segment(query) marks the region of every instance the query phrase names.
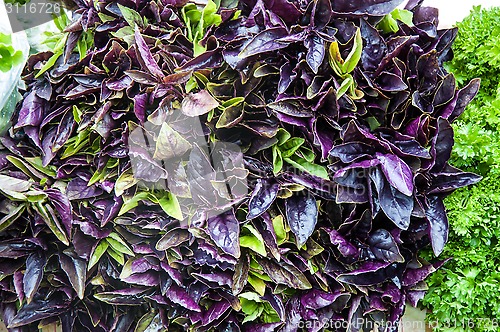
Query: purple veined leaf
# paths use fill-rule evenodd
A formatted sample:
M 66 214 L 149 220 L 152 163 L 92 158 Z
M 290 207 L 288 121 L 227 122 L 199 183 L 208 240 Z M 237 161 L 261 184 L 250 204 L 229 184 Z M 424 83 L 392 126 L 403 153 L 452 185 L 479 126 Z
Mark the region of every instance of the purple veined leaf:
M 138 56 L 142 61 L 145 67 L 144 69 L 148 70 L 152 74 L 157 77 L 163 79 L 165 76 L 163 72 L 151 54 L 149 46 L 146 43 L 139 30 L 139 26 L 135 26 L 135 40 L 138 52 Z
M 452 169 L 452 172 L 445 172 L 434 174 L 432 175 L 431 186 L 428 194 L 441 194 L 452 191 L 459 188 L 464 187 L 478 183 L 482 178 L 482 177 L 473 173 L 463 172 L 457 169 Z
M 423 290 L 417 290 L 413 291 L 407 291 L 406 296 L 407 294 L 407 300 L 412 306 L 416 308 L 418 304 L 418 302 L 424 298 L 427 292 Z
M 267 105 L 267 107 L 277 113 L 281 113 L 288 116 L 300 118 L 308 118 L 313 117 L 312 112 L 308 111 L 302 107 L 299 103 L 290 99 L 286 100 L 282 100 L 276 101 Z
M 202 69 L 215 68 L 220 66 L 223 60 L 222 55 L 222 49 L 215 49 L 213 50 L 207 51 L 199 55 L 193 59 L 183 64 L 178 70 L 182 72 L 187 72 L 196 71 Z
M 142 71 L 136 70 L 128 70 L 124 73 L 129 77 L 135 82 L 146 85 L 157 85 L 160 81 L 152 75 Z
M 433 106 L 436 107 L 444 105 L 450 102 L 454 98 L 456 87 L 456 83 L 455 78 L 453 74 L 448 74 L 439 84 L 433 99 Z
M 437 8 L 424 6 L 417 6 L 412 10 L 413 12 L 413 22 L 417 25 L 418 25 L 425 22 L 430 22 L 434 25 L 438 26 L 438 15 L 439 11 Z
M 300 311 L 301 307 L 300 298 L 296 295 L 289 299 L 285 307 L 286 317 L 284 321 L 285 324 L 280 332 L 298 332 L 298 326 L 302 319 Z
M 337 188 L 336 202 L 339 204 L 347 203 L 358 204 L 368 203 L 370 200 L 369 193 L 365 188 L 367 187 L 366 184 L 359 184 L 359 187 L 355 188 L 349 186 L 339 185 Z
M 340 274 L 337 278 L 338 281 L 358 286 L 369 286 L 378 284 L 389 278 L 391 278 L 390 263 L 384 262 L 374 262 L 370 261 L 363 264 L 357 269 L 353 271 L 345 273 Z
M 259 263 L 267 276 L 272 279 L 275 283 L 285 285 L 292 288 L 299 289 L 303 290 L 312 288 L 311 284 L 307 278 L 300 270 L 295 267 L 284 262 L 274 262 L 270 260 L 265 258 L 260 258 Z
M 377 159 L 368 159 L 370 160 L 366 160 L 359 162 L 353 163 L 345 167 L 340 169 L 334 174 L 333 178 L 334 178 L 337 183 L 337 178 L 342 178 L 346 176 L 351 170 L 360 169 L 370 169 L 375 167 L 376 166 L 380 165 L 380 161 Z
M 332 229 L 322 228 L 328 235 L 332 245 L 336 246 L 340 253 L 345 257 L 357 257 L 359 254 L 358 249 L 343 236 L 336 230 Z
M 57 189 L 49 188 L 44 191 L 48 196 L 48 197 L 58 213 L 61 219 L 61 221 L 67 233 L 67 234 L 71 234 L 72 225 L 73 221 L 73 211 L 72 206 L 67 196 L 62 193 Z
M 336 292 L 329 293 L 321 290 L 316 289 L 312 289 L 307 292 L 303 295 L 301 297 L 300 301 L 303 307 L 316 310 L 327 307 L 333 304 L 339 297 L 347 295 L 346 293 Z
M 277 295 L 272 292 L 268 289 L 266 289 L 266 292 L 263 297 L 261 297 L 262 300 L 267 301 L 276 312 L 282 322 L 285 317 L 285 309 L 281 295 Z
M 219 300 L 221 301 L 214 302 L 208 310 L 203 314 L 202 323 L 203 326 L 206 326 L 216 320 L 217 320 L 223 316 L 231 306 L 229 302 L 226 300 Z
M 158 183 L 163 180 L 167 179 L 168 175 L 167 171 L 156 161 L 152 158 L 148 151 L 147 151 L 138 144 L 134 143 L 129 146 L 129 155 L 132 161 L 132 166 L 134 178 L 138 180 L 142 180 L 148 182 Z M 144 142 L 148 139 L 145 134 L 143 137 Z M 134 135 L 141 135 L 134 130 Z
M 14 127 L 15 129 L 27 126 L 31 126 L 38 127 L 41 123 L 43 119 L 46 114 L 47 108 L 47 101 L 37 96 L 35 91 L 31 91 L 23 100 L 20 111 L 19 110 L 18 120 Z
M 161 261 L 160 264 L 161 267 L 178 286 L 181 286 L 183 283 L 183 278 L 180 272 L 174 268 L 171 267 L 167 262 L 163 261 Z
M 329 151 L 330 156 L 338 158 L 344 163 L 348 164 L 356 161 L 362 158 L 366 158 L 372 156 L 375 151 L 374 147 L 367 144 L 359 142 L 349 142 L 334 146 L 330 152 Z
M 234 268 L 234 273 L 233 275 L 231 288 L 233 295 L 237 295 L 242 292 L 248 281 L 248 276 L 250 265 L 250 260 L 248 254 L 244 254 L 238 261 Z
M 239 223 L 232 209 L 228 211 L 207 220 L 207 232 L 218 247 L 228 254 L 236 258 L 240 257 L 239 235 L 240 231 Z
M 344 127 L 341 134 L 342 138 L 345 143 L 350 142 L 360 142 L 375 146 L 376 147 L 380 146 L 382 148 L 386 150 L 390 150 L 390 146 L 386 143 L 382 141 L 370 132 L 368 128 L 359 125 L 356 121 L 352 120 Z
M 330 151 L 331 151 L 335 144 L 334 140 L 331 134 L 331 128 L 327 125 L 323 126 L 324 123 L 328 123 L 329 121 L 322 120 L 321 118 L 317 118 L 313 122 L 312 129 L 314 137 L 314 144 L 320 146 L 321 150 L 321 154 L 322 160 L 326 160 L 328 156 Z
M 387 230 L 383 229 L 378 229 L 371 234 L 367 241 L 370 246 L 371 250 L 377 259 L 387 262 L 392 263 L 398 262 L 401 263 L 405 261 L 399 250 L 398 246 L 396 242 L 392 236 Z
M 242 50 L 239 55 L 240 58 L 246 58 L 262 53 L 274 51 L 288 46 L 288 43 L 279 42 L 278 39 L 288 36 L 288 32 L 285 28 L 279 27 L 275 27 L 263 31 L 256 35 Z
M 450 258 L 444 260 L 436 262 L 436 263 L 423 266 L 419 268 L 413 269 L 407 268 L 403 276 L 402 285 L 405 287 L 411 287 L 416 285 L 420 282 L 424 281 L 430 274 L 437 270 L 447 262 L 452 259 Z
M 47 261 L 44 253 L 40 251 L 36 251 L 28 256 L 26 263 L 26 271 L 24 275 L 23 282 L 23 287 L 26 298 L 28 304 L 32 301 L 39 287 L 43 277 L 45 265 L 46 265 Z
M 479 90 L 480 84 L 480 80 L 481 79 L 477 78 L 470 81 L 468 85 L 456 92 L 455 96 L 448 105 L 443 108 L 439 115 L 444 118 L 450 122 L 452 122 L 457 118 L 464 112 L 465 108 L 472 100 L 475 97 Z
M 361 35 L 364 42 L 363 51 L 361 57 L 361 62 L 363 66 L 366 71 L 375 71 L 378 67 L 387 52 L 387 46 L 385 40 L 381 36 L 377 29 L 376 29 L 364 19 L 361 19 L 360 22 Z
M 429 127 L 430 117 L 424 114 L 419 117 L 413 120 L 408 124 L 404 130 L 404 134 L 415 138 L 422 146 L 426 146 L 429 140 L 430 133 L 429 132 Z
M 375 82 L 376 86 L 381 90 L 387 92 L 398 92 L 407 90 L 408 88 L 407 84 L 403 81 L 401 77 L 395 74 L 388 72 L 383 71 L 376 77 Z
M 129 288 L 107 292 L 103 292 L 94 294 L 94 298 L 98 300 L 109 304 L 116 305 L 120 305 L 131 306 L 140 305 L 144 303 L 144 297 L 147 291 L 147 288 L 132 287 L 134 288 Z
M 8 326 L 9 329 L 12 329 L 27 325 L 40 320 L 60 315 L 69 309 L 70 303 L 58 296 L 54 296 L 48 299 L 43 299 L 35 298 L 30 303 L 26 304 L 20 308 L 15 317 L 13 317 Z
M 191 275 L 201 282 L 212 288 L 216 288 L 220 286 L 231 286 L 232 284 L 232 278 L 231 274 L 224 272 L 220 272 L 216 273 L 207 274 L 197 273 L 192 273 Z
M 383 293 L 381 296 L 386 302 L 397 303 L 400 301 L 402 295 L 402 291 L 400 287 L 397 286 L 393 283 L 388 283 L 384 286 Z
M 157 286 L 160 284 L 160 280 L 158 272 L 152 271 L 147 271 L 149 272 L 139 273 L 133 274 L 125 278 L 122 278 L 121 281 L 126 282 L 124 283 L 135 285 L 146 286 L 150 287 Z
M 325 57 L 325 41 L 321 37 L 314 33 L 310 33 L 303 43 L 308 50 L 306 57 L 306 61 L 314 73 L 317 74 L 320 66 L 321 66 Z
M 332 10 L 337 13 L 340 13 L 361 15 L 363 14 L 371 16 L 383 16 L 388 14 L 398 7 L 404 0 L 369 0 L 367 1 L 360 1 L 338 2 L 332 2 Z
M 133 81 L 129 76 L 125 75 L 121 77 L 122 78 L 112 80 L 107 82 L 106 85 L 110 90 L 115 91 L 122 91 L 131 86 L 133 82 Z
M 441 254 L 448 239 L 449 228 L 448 219 L 446 213 L 445 207 L 442 200 L 439 196 L 428 196 L 428 207 L 425 212 L 429 227 L 428 228 L 429 237 L 431 241 L 432 248 L 435 256 L 439 256 Z
M 381 140 L 385 142 L 391 146 L 391 149 L 394 153 L 402 158 L 409 157 L 415 157 L 425 159 L 430 159 L 432 158 L 428 150 L 421 145 L 418 141 L 414 139 L 410 136 L 394 133 L 394 138 L 390 135 L 380 131 Z M 421 140 L 426 141 L 428 137 L 426 137 Z
M 427 53 L 422 55 L 418 58 L 416 67 L 417 71 L 417 75 L 419 79 L 419 92 L 424 93 L 432 90 L 436 87 L 441 70 L 439 64 L 436 50 L 432 50 Z
M 454 144 L 453 129 L 448 120 L 444 118 L 440 117 L 437 120 L 436 134 L 433 140 L 431 150 L 431 154 L 434 159 L 434 165 L 431 170 L 435 172 L 440 172 L 445 166 L 451 155 L 452 148 Z
M 101 222 L 101 227 L 105 227 L 108 223 L 118 216 L 118 214 L 121 208 L 123 203 L 123 199 L 122 196 L 118 196 L 120 197 L 114 197 L 114 199 L 111 204 L 108 204 L 105 209 L 103 213 L 103 216 Z
M 288 198 L 285 202 L 286 214 L 286 218 L 291 230 L 295 236 L 297 248 L 301 248 L 305 244 L 307 240 L 312 234 L 316 225 L 318 217 L 318 210 L 315 198 L 309 194 L 304 195 L 298 195 Z
M 288 23 L 292 23 L 297 21 L 300 17 L 302 13 L 297 7 L 295 3 L 291 1 L 285 0 L 266 1 L 265 2 L 267 8 L 274 13 L 280 17 L 284 21 Z
M 267 211 L 274 201 L 276 199 L 280 186 L 277 182 L 272 184 L 262 179 L 258 179 L 253 192 L 252 193 L 248 205 L 249 211 L 247 215 L 247 219 L 251 220 L 259 216 L 263 213 Z
M 72 113 L 68 111 L 64 114 L 62 119 L 57 127 L 57 131 L 54 140 L 52 148 L 52 152 L 56 152 L 62 148 L 66 143 L 70 137 L 76 125 Z
M 284 93 L 295 79 L 297 75 L 293 70 L 292 66 L 290 62 L 286 62 L 280 69 L 280 78 L 278 88 L 278 92 L 280 93 Z
M 402 160 L 398 157 L 394 155 L 390 154 L 384 154 L 376 153 L 376 158 L 380 161 L 380 165 L 381 169 L 385 176 L 388 182 L 395 188 L 405 195 L 412 196 L 414 187 L 413 180 L 413 175 L 412 171 L 408 165 Z
M 157 250 L 162 251 L 166 250 L 170 248 L 177 247 L 181 244 L 189 239 L 189 233 L 187 230 L 179 228 L 174 228 L 166 233 L 161 239 L 157 242 L 156 247 Z
M 401 53 L 404 48 L 413 43 L 418 39 L 418 36 L 395 36 L 387 41 L 387 48 L 388 48 L 386 56 L 383 58 L 374 74 L 375 77 L 387 68 L 387 67 L 392 61 L 395 58 Z
M 64 253 L 59 254 L 59 259 L 62 270 L 66 273 L 71 284 L 80 299 L 84 299 L 84 294 L 87 276 L 86 277 L 87 265 L 86 261 L 78 257 L 78 256 L 75 252 L 66 250 Z
M 156 259 L 151 256 L 145 256 L 138 258 L 130 258 L 125 264 L 120 274 L 120 279 L 128 278 L 130 276 L 134 274 L 138 274 L 147 272 L 152 270 L 157 271 L 161 270 Z
M 42 165 L 42 166 L 47 167 L 56 155 L 56 152 L 52 150 L 53 145 L 54 146 L 56 138 L 57 132 L 57 127 L 52 127 L 46 134 L 43 138 L 41 144 L 42 142 L 42 152 L 43 150 Z
M 219 105 L 218 101 L 213 98 L 208 91 L 202 89 L 201 91 L 187 95 L 182 102 L 182 112 L 186 115 L 192 117 L 203 115 L 218 107 Z
M 299 174 L 287 172 L 282 173 L 282 178 L 286 181 L 293 184 L 298 184 L 303 186 L 309 189 L 316 194 L 321 197 L 327 200 L 335 200 L 335 196 L 334 192 L 337 185 L 334 181 L 330 181 L 307 173 Z
M 146 119 L 146 108 L 148 104 L 148 94 L 146 93 L 142 93 L 144 94 L 139 94 L 134 97 L 134 113 L 139 120 L 141 124 L 145 124 L 144 123 Z
M 269 250 L 273 257 L 279 261 L 281 257 L 277 242 L 277 238 L 272 221 L 268 213 L 264 213 L 262 216 L 262 223 L 255 223 L 256 228 L 262 236 L 265 245 Z
M 325 28 L 329 23 L 332 17 L 332 6 L 330 0 L 320 0 L 314 2 L 313 8 L 311 16 L 311 22 L 313 27 L 317 30 L 321 30 Z
M 73 200 L 81 200 L 85 199 L 99 196 L 105 192 L 100 188 L 95 185 L 88 186 L 88 181 L 81 178 L 75 178 L 70 181 L 67 187 L 66 192 L 67 197 L 70 201 Z
M 409 228 L 411 214 L 414 204 L 414 198 L 405 195 L 386 182 L 381 170 L 377 168 L 372 168 L 370 172 L 370 180 L 374 183 L 377 193 L 380 206 L 382 210 L 389 219 L 399 228 L 405 230 Z

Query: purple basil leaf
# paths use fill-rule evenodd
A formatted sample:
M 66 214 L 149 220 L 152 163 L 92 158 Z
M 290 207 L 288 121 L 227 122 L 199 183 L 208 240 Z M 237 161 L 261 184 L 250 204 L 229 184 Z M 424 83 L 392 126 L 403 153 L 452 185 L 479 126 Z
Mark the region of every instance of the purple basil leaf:
M 451 258 L 445 260 L 439 261 L 433 264 L 426 265 L 419 268 L 413 269 L 408 268 L 405 272 L 402 281 L 402 285 L 406 287 L 411 287 L 416 285 L 420 282 L 424 281 L 430 274 L 438 269 L 451 259 Z
M 169 289 L 166 294 L 167 298 L 172 302 L 180 305 L 185 308 L 189 310 L 200 312 L 201 312 L 201 310 L 199 306 L 190 296 L 185 290 L 175 285 L 172 285 Z
M 332 245 L 336 246 L 340 253 L 345 257 L 356 257 L 358 254 L 358 249 L 341 235 L 337 230 L 333 229 L 323 229 L 328 235 L 332 244 Z
M 254 37 L 244 48 L 240 53 L 238 57 L 245 58 L 262 53 L 274 51 L 279 49 L 284 48 L 289 45 L 278 40 L 283 37 L 288 36 L 287 30 L 281 27 L 276 27 L 261 32 Z
M 26 263 L 26 271 L 23 280 L 23 287 L 28 303 L 30 303 L 35 295 L 42 280 L 45 266 L 47 262 L 44 252 L 37 251 L 28 256 Z
M 236 258 L 240 257 L 239 233 L 240 233 L 239 221 L 235 217 L 233 209 L 213 217 L 209 218 L 207 221 L 207 232 L 218 247 L 226 253 L 231 255 Z
M 14 127 L 15 129 L 20 128 L 26 126 L 31 126 L 38 127 L 41 123 L 46 113 L 46 107 L 47 101 L 38 97 L 34 91 L 31 91 L 24 99 L 18 116 L 18 120 Z
M 376 262 L 366 262 L 361 266 L 357 269 L 353 271 L 339 275 L 337 279 L 342 282 L 359 286 L 368 286 L 375 285 L 391 277 L 390 267 L 390 263 Z
M 398 227 L 404 230 L 409 229 L 411 212 L 413 210 L 414 198 L 405 195 L 386 182 L 381 170 L 375 168 L 370 171 L 370 177 L 375 186 L 378 195 L 378 199 L 381 208 L 389 219 Z
M 375 16 L 380 16 L 387 15 L 399 6 L 404 0 L 367 0 L 363 1 L 359 0 L 360 1 L 332 2 L 332 8 L 334 12 L 342 13 L 365 14 Z
M 312 287 L 306 276 L 295 267 L 286 263 L 282 262 L 276 263 L 268 259 L 262 258 L 259 262 L 267 276 L 272 279 L 275 283 L 285 285 L 292 288 L 299 289 L 309 289 Z
M 431 154 L 434 157 L 435 161 L 432 171 L 438 172 L 442 170 L 445 166 L 451 155 L 451 151 L 454 144 L 453 129 L 450 124 L 446 119 L 439 117 L 437 121 L 436 135 L 432 143 Z
M 267 181 L 260 179 L 258 179 L 253 192 L 252 193 L 248 204 L 249 210 L 247 217 L 248 220 L 253 219 L 259 216 L 263 213 L 267 211 L 276 198 L 280 187 L 278 183 L 271 184 Z
M 348 143 L 340 144 L 333 147 L 333 148 L 330 152 L 330 156 L 339 158 L 343 163 L 351 163 L 361 158 L 365 158 L 371 156 L 375 151 L 373 147 L 367 144 L 359 142 L 350 142 Z
M 135 40 L 140 58 L 141 58 L 146 70 L 148 70 L 150 73 L 159 78 L 163 78 L 166 77 L 151 53 L 149 47 L 146 43 L 140 32 L 138 27 L 136 25 L 135 32 Z
M 79 258 L 75 252 L 70 251 L 66 251 L 60 255 L 59 253 L 59 258 L 61 267 L 66 274 L 72 286 L 81 300 L 84 296 L 85 287 L 86 283 L 86 276 L 87 264 L 84 259 Z
M 304 44 L 308 50 L 306 57 L 306 61 L 314 73 L 318 73 L 319 68 L 323 62 L 325 55 L 325 42 L 322 38 L 315 34 L 311 33 L 304 42 Z
M 439 256 L 443 250 L 448 238 L 449 227 L 445 207 L 441 198 L 437 196 L 428 196 L 428 207 L 425 212 L 429 227 L 429 238 L 430 238 L 434 254 L 437 256 Z
M 315 229 L 318 217 L 318 210 L 314 196 L 307 194 L 304 196 L 292 196 L 285 201 L 286 213 L 286 218 L 291 230 L 295 236 L 297 248 L 300 248 L 304 245 Z
M 398 262 L 403 263 L 404 259 L 399 250 L 398 246 L 396 242 L 392 236 L 387 230 L 383 229 L 378 229 L 371 234 L 367 242 L 370 246 L 371 250 L 377 259 L 387 262 L 391 263 Z
M 10 329 L 26 325 L 46 318 L 53 317 L 59 315 L 63 313 L 69 309 L 69 303 L 57 296 L 55 296 L 47 300 L 36 298 L 31 302 L 21 307 L 14 318 L 10 322 L 8 328 Z
M 444 107 L 440 114 L 442 117 L 449 120 L 449 122 L 453 122 L 457 118 L 464 112 L 465 108 L 472 100 L 475 97 L 479 90 L 480 84 L 480 79 L 474 79 L 469 82 L 469 84 L 460 90 L 455 93 L 455 96 L 448 105 Z
M 395 188 L 405 195 L 410 196 L 413 194 L 413 175 L 412 171 L 408 165 L 402 160 L 398 157 L 394 155 L 390 154 L 383 154 L 377 153 L 376 158 L 380 161 L 380 165 L 381 169 L 385 176 L 388 182 Z

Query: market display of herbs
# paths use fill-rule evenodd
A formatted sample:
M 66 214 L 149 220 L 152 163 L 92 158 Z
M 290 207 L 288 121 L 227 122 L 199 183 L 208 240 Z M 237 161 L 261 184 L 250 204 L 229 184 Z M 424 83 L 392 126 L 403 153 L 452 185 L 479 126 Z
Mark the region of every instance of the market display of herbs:
M 59 320 L 64 331 L 326 331 L 359 330 L 375 320 L 394 332 L 408 302 L 415 306 L 426 290 L 424 279 L 446 261 L 426 262 L 418 256 L 422 249 L 431 246 L 436 256 L 442 252 L 448 236 L 448 221 L 442 199 L 455 189 L 478 182 L 480 177 L 448 165 L 454 139 L 450 123 L 457 119 L 480 87 L 476 79 L 458 91 L 454 77 L 443 68 L 443 62 L 452 59 L 451 47 L 457 29 L 437 30 L 437 11 L 410 0 L 406 10 L 396 9 L 403 1 L 210 1 L 204 5 L 181 1 L 160 0 L 154 1 L 77 1 L 72 22 L 48 39 L 52 51 L 31 56 L 23 74 L 28 87 L 14 117 L 12 131 L 1 139 L 0 168 L 1 215 L 0 226 L 0 312 L 11 330 L 28 331 Z M 195 118 L 200 122 L 207 143 L 225 142 L 237 145 L 243 153 L 244 170 L 233 165 L 231 180 L 245 178 L 250 194 L 238 197 L 233 206 L 216 215 L 193 212 L 183 203 L 185 198 L 203 202 L 203 191 L 222 197 L 217 170 L 201 147 L 188 148 L 190 131 L 182 121 L 164 122 L 172 118 Z M 175 186 L 202 166 L 215 176 L 204 184 L 191 177 L 186 186 Z M 148 145 L 138 149 L 132 134 L 137 128 L 146 134 Z M 237 163 L 236 154 L 222 149 L 231 162 Z M 166 181 L 171 188 L 154 185 Z
M 463 114 L 453 125 L 455 132 L 455 144 L 451 160 L 453 165 L 477 172 L 485 178 L 473 187 L 461 189 L 446 198 L 445 203 L 448 210 L 450 222 L 450 240 L 443 253 L 445 257 L 454 257 L 446 266 L 428 279 L 430 289 L 424 299 L 423 304 L 430 309 L 428 315 L 429 321 L 452 322 L 465 322 L 462 327 L 462 331 L 498 331 L 498 312 L 500 312 L 500 290 L 498 286 L 500 279 L 498 267 L 500 263 L 500 220 L 497 209 L 500 205 L 500 95 L 498 89 L 500 82 L 500 67 L 498 46 L 500 29 L 500 8 L 483 9 L 476 6 L 467 18 L 458 24 L 458 35 L 453 47 L 455 55 L 453 60 L 445 64 L 456 76 L 461 85 L 465 85 L 470 78 L 481 77 L 481 89 L 476 97 Z M 436 331 L 453 331 L 443 323 Z

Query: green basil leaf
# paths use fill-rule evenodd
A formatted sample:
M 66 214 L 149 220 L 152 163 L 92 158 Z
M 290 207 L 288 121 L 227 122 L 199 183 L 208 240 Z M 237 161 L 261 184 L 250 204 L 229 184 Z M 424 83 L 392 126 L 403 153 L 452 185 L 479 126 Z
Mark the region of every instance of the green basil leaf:
M 265 257 L 267 256 L 266 248 L 265 247 L 264 240 L 259 232 L 251 225 L 247 223 L 242 229 L 242 236 L 240 236 L 240 246 L 248 248 L 256 252 Z
M 101 240 L 92 253 L 89 259 L 89 263 L 87 269 L 88 270 L 90 270 L 94 265 L 98 263 L 101 258 L 107 250 L 109 246 L 108 242 L 104 241 L 106 240 Z

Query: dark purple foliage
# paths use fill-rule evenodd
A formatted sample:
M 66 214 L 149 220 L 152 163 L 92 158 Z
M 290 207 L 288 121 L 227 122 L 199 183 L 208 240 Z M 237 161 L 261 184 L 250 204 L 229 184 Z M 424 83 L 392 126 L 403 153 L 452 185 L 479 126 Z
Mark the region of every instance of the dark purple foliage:
M 424 294 L 425 278 L 447 261 L 425 262 L 418 254 L 427 247 L 439 256 L 448 240 L 448 223 L 443 198 L 455 189 L 479 182 L 480 176 L 460 171 L 448 163 L 454 142 L 452 124 L 479 90 L 478 79 L 458 90 L 454 77 L 442 65 L 451 58 L 456 29 L 437 30 L 437 11 L 421 6 L 421 1 L 409 1 L 407 8 L 413 12 L 413 23 L 398 21 L 398 32 L 383 31 L 379 21 L 399 6 L 403 0 L 337 1 L 256 0 L 222 1 L 216 17 L 217 24 L 202 28 L 195 19 L 202 14 L 185 0 L 117 1 L 79 1 L 75 4 L 64 53 L 47 72 L 37 75 L 52 55 L 52 51 L 30 56 L 23 75 L 27 87 L 15 113 L 11 131 L 0 139 L 0 315 L 12 331 L 31 331 L 42 325 L 60 321 L 64 331 L 298 331 L 300 322 L 312 325 L 309 331 L 324 331 L 326 322 L 349 322 L 353 331 L 360 330 L 360 318 L 395 323 L 402 317 L 407 300 L 414 306 Z M 188 197 L 204 208 L 224 200 L 224 189 L 234 189 L 238 180 L 246 179 L 250 190 L 217 214 L 190 208 L 185 201 Z M 243 158 L 222 147 L 207 152 L 192 139 L 196 130 L 185 123 L 188 118 L 200 119 L 201 136 L 209 142 L 230 142 L 243 151 Z M 207 50 L 194 58 L 193 40 Z M 221 169 L 231 175 L 222 184 Z M 247 170 L 234 166 L 239 157 Z M 90 40 L 84 53 L 79 54 L 83 44 Z

